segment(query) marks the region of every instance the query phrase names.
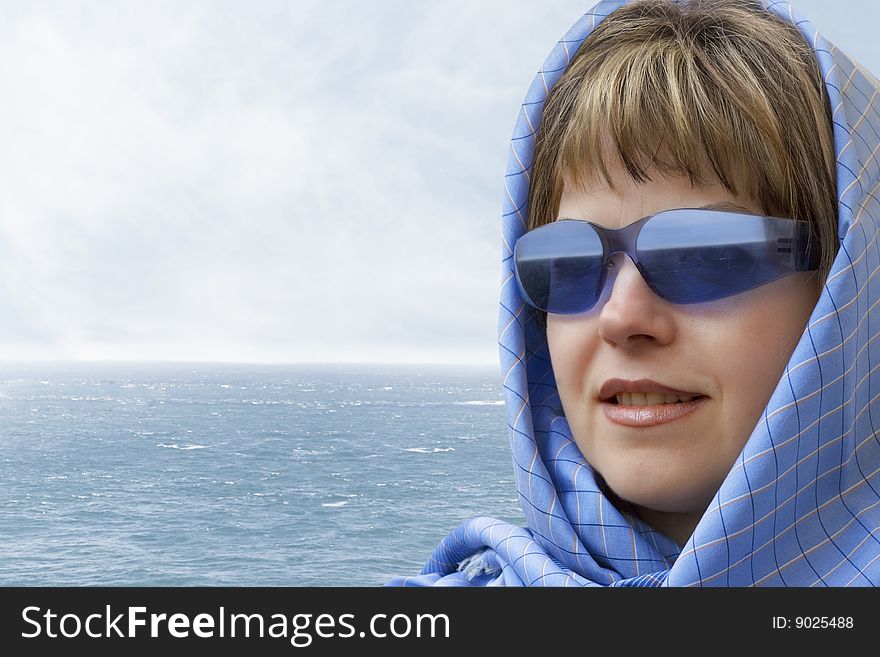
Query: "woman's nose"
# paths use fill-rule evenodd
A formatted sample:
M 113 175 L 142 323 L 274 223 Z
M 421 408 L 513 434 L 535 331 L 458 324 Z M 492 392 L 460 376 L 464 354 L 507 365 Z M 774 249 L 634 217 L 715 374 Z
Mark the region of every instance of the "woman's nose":
M 669 312 L 670 304 L 654 293 L 633 261 L 624 253 L 616 253 L 611 257 L 604 287 L 597 308 L 599 312 L 599 332 L 606 340 L 619 344 L 626 344 L 633 336 L 648 336 L 656 341 L 665 342 L 672 338 L 673 323 Z

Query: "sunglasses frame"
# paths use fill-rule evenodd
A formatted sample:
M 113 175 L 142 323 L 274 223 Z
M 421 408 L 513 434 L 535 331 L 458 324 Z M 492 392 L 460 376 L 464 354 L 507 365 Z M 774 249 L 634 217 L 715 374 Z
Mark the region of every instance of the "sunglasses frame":
M 608 228 L 585 219 L 571 218 L 561 218 L 532 230 L 520 237 L 514 247 L 514 271 L 521 294 L 526 302 L 541 311 L 556 314 L 575 314 L 591 310 L 600 299 L 606 284 L 610 260 L 617 253 L 626 253 L 637 267 L 643 279 L 653 292 L 663 299 L 667 298 L 658 291 L 639 259 L 636 246 L 638 238 L 644 226 L 652 219 L 661 215 L 685 211 L 729 217 L 739 216 L 754 219 L 774 220 L 792 225 L 791 236 L 776 236 L 777 266 L 788 266 L 790 270 L 760 284 L 734 294 L 750 290 L 788 275 L 803 271 L 816 271 L 819 266 L 817 249 L 810 247 L 810 226 L 808 222 L 794 219 L 723 210 L 713 210 L 697 208 L 673 208 L 654 213 L 620 228 Z M 568 313 L 559 313 L 542 308 L 530 298 L 520 277 L 518 251 L 520 240 L 529 235 L 564 222 L 577 222 L 589 224 L 598 236 L 603 247 L 604 260 L 602 266 L 597 297 L 589 308 Z M 768 238 L 767 245 L 773 242 Z

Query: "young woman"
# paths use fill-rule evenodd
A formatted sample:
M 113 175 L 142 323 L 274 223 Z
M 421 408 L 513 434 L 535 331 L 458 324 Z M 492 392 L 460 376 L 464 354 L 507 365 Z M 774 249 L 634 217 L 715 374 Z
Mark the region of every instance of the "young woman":
M 389 585 L 880 586 L 880 372 L 880 243 L 880 116 L 876 108 L 880 83 L 816 32 L 787 2 L 755 0 L 610 0 L 591 9 L 559 42 L 530 87 L 512 141 L 506 181 L 499 345 L 517 488 L 528 527 L 517 527 L 487 517 L 466 520 L 439 544 L 420 575 L 393 579 Z

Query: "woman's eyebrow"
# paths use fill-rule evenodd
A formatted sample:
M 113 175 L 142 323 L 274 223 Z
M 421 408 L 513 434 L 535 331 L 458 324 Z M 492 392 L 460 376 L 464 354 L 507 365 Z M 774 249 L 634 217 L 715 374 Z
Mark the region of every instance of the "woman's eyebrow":
M 732 202 L 722 201 L 724 202 L 716 202 L 699 207 L 698 209 L 717 210 L 733 210 L 742 212 L 753 215 L 756 214 L 754 211 Z

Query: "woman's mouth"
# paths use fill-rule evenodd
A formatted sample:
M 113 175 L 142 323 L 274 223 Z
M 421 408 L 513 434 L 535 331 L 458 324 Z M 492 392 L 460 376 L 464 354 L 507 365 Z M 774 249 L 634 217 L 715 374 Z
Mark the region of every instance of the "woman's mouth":
M 610 421 L 621 425 L 633 427 L 648 427 L 670 422 L 685 416 L 702 407 L 709 398 L 703 395 L 665 395 L 657 393 L 620 393 L 615 397 L 601 402 L 603 410 Z

